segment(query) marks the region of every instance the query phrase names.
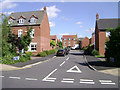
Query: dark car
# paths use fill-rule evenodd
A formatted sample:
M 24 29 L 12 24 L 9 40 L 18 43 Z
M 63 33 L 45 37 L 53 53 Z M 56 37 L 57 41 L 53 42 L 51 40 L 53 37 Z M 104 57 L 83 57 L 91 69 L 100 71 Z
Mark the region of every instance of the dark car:
M 67 49 L 66 47 L 65 50 L 66 55 L 68 55 L 69 51 L 68 47 Z
M 59 49 L 56 54 L 58 56 L 65 56 L 66 54 L 65 50 L 63 49 Z

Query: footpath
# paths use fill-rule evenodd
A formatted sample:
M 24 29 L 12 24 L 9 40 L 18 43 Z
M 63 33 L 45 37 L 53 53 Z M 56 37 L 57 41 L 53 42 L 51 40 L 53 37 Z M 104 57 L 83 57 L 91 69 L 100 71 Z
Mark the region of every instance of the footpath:
M 55 54 L 51 54 L 53 55 L 49 55 L 45 57 L 31 57 L 31 60 L 26 62 L 21 62 L 13 64 L 8 65 L 4 64 L 0 64 L 0 71 L 4 71 L 15 70 L 22 69 L 29 68 L 35 65 L 42 63 L 44 61 L 51 60 L 49 59 L 55 57 Z
M 111 67 L 107 65 L 105 65 L 104 60 L 105 62 L 105 58 L 98 58 L 94 56 L 86 55 L 85 56 L 86 62 L 90 68 L 96 71 L 104 73 L 109 74 L 120 77 L 120 73 L 119 75 L 120 68 L 116 67 Z

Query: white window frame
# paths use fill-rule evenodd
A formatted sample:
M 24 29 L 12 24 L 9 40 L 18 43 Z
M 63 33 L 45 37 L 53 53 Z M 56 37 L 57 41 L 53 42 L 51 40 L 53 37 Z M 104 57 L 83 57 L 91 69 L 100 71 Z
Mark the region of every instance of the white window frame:
M 22 17 L 19 19 L 19 23 L 22 24 L 24 23 L 24 19 Z
M 30 34 L 31 38 L 34 38 L 35 34 L 35 29 L 32 29 L 31 33 Z
M 64 45 L 66 45 L 66 42 L 64 42 Z
M 66 38 L 63 39 L 66 40 Z
M 21 37 L 23 33 L 23 30 L 19 29 L 21 30 L 18 30 L 18 37 Z M 22 33 L 21 34 L 21 32 L 22 32 Z
M 74 37 L 73 40 L 76 40 Z
M 71 46 L 71 42 L 68 42 L 68 45 Z
M 28 51 L 35 52 L 37 52 L 37 43 L 30 43 L 29 47 L 27 48 L 29 48 Z M 36 48 L 36 50 L 32 50 L 32 48 Z M 34 47 L 31 47 L 31 45 L 34 45 Z
M 77 43 L 74 41 L 73 44 L 74 45 Z
M 8 21 L 8 24 L 11 24 L 13 21 L 14 20 L 10 18 Z
M 36 22 L 36 18 L 35 17 L 31 17 L 30 22 L 31 24 L 35 24 Z
M 71 40 L 69 37 L 68 40 Z

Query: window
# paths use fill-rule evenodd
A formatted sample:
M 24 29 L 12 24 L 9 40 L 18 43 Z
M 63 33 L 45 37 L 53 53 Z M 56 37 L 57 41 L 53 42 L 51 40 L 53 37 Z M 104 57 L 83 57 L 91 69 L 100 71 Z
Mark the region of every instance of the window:
M 30 23 L 36 23 L 36 20 L 33 16 L 30 20 Z
M 66 40 L 66 38 L 63 39 Z
M 13 20 L 11 18 L 8 20 L 8 24 L 12 24 L 13 22 Z
M 36 51 L 37 49 L 36 48 L 36 44 L 31 44 L 31 51 Z
M 75 40 L 75 38 L 72 39 Z
M 33 28 L 30 34 L 31 38 L 34 38 L 34 30 Z
M 18 37 L 21 37 L 22 35 L 22 30 L 18 30 Z
M 68 42 L 69 46 L 71 46 L 71 44 L 72 43 Z
M 71 40 L 69 37 L 68 40 Z
M 20 18 L 19 21 L 20 24 L 24 23 L 24 19 L 22 18 Z
M 64 45 L 66 45 L 66 42 L 64 42 Z
M 30 43 L 30 45 L 28 47 L 28 51 L 36 52 L 37 50 L 37 43 Z
M 76 43 L 77 42 L 72 43 L 75 45 Z

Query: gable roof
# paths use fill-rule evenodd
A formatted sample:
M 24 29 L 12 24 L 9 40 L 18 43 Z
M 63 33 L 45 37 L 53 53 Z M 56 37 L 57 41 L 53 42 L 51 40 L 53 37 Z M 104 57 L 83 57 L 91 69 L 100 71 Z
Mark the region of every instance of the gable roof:
M 77 35 L 63 35 L 63 38 L 67 38 L 65 39 L 71 38 L 69 39 L 77 38 Z
M 119 17 L 119 19 L 115 18 L 116 19 L 98 19 L 97 21 L 98 29 L 102 30 L 106 30 L 108 28 L 116 28 L 119 24 L 120 26 L 120 23 L 118 22 L 120 19 Z
M 22 25 L 31 25 L 30 22 L 30 17 L 33 15 L 37 17 L 38 18 L 35 24 L 34 25 L 38 24 L 42 24 L 41 23 L 44 17 L 45 13 L 45 11 L 43 10 L 39 11 L 33 11 L 23 12 L 19 12 L 13 13 L 9 16 L 11 17 L 14 17 L 15 19 L 12 25 L 13 26 L 14 26 L 18 25 L 16 26 L 21 25 L 17 22 L 19 21 L 19 17 L 23 16 L 27 18 L 26 19 Z M 32 23 L 32 25 L 33 25 L 33 24 Z
M 55 35 L 50 35 L 50 39 L 57 39 L 57 36 Z

